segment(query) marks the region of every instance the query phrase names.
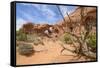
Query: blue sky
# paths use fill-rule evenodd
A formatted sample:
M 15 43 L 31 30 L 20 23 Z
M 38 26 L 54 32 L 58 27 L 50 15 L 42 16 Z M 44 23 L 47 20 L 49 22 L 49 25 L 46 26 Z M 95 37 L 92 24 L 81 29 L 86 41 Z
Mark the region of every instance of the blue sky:
M 39 4 L 25 3 L 17 3 L 16 6 L 16 21 L 17 29 L 21 28 L 23 24 L 28 23 L 26 22 L 31 22 L 35 24 L 45 24 L 46 23 L 51 24 L 55 24 L 59 21 L 62 20 L 62 17 L 59 12 L 56 5 L 44 5 L 46 4 L 42 5 L 44 4 Z M 76 7 L 74 6 L 60 6 L 61 11 L 62 11 L 64 17 L 66 14 L 66 10 L 69 14 L 74 11 Z

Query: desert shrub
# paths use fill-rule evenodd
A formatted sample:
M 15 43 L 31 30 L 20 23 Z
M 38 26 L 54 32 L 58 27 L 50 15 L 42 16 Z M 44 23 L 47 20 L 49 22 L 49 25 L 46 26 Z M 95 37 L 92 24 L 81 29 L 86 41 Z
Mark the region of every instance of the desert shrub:
M 44 43 L 39 39 L 38 39 L 34 41 L 34 45 L 36 45 L 40 44 L 44 45 Z
M 87 42 L 88 46 L 89 46 L 94 49 L 96 49 L 96 33 L 93 33 L 89 35 L 87 39 Z
M 27 39 L 27 35 L 26 34 L 19 31 L 17 31 L 16 34 L 16 40 L 21 41 L 26 41 Z
M 34 49 L 32 45 L 28 44 L 22 44 L 24 45 L 19 45 L 18 47 L 18 51 L 20 55 L 29 56 L 33 55 L 34 53 Z
M 72 38 L 71 40 L 72 36 L 70 34 L 66 33 L 62 35 L 60 39 L 63 43 L 72 44 Z
M 38 36 L 35 34 L 28 34 L 27 37 L 27 41 L 29 42 L 33 42 L 38 39 Z
M 42 44 L 43 46 L 43 43 L 41 39 L 39 39 L 41 38 L 37 36 L 39 35 L 33 34 L 31 35 L 27 35 L 27 41 L 30 42 L 34 43 L 34 45 Z

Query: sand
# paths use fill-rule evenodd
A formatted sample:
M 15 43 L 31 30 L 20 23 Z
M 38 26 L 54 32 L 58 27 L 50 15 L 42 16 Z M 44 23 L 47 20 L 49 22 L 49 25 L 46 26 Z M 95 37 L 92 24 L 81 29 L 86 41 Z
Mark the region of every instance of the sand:
M 35 52 L 35 54 L 31 56 L 28 57 L 20 55 L 17 51 L 16 56 L 16 64 L 18 65 L 22 65 L 37 64 L 42 64 L 55 63 L 70 62 L 72 62 L 85 61 L 84 57 L 82 57 L 79 59 L 78 60 L 76 56 L 75 58 L 76 54 L 71 52 L 67 50 L 65 50 L 61 53 L 62 48 L 61 43 L 62 45 L 61 41 L 57 40 L 56 41 L 52 39 L 45 38 L 44 40 L 43 38 L 44 45 L 39 44 L 38 46 L 33 45 L 33 46 L 35 50 L 35 51 L 39 51 L 41 52 Z M 75 49 L 69 45 L 65 44 L 64 46 L 68 47 L 66 48 Z

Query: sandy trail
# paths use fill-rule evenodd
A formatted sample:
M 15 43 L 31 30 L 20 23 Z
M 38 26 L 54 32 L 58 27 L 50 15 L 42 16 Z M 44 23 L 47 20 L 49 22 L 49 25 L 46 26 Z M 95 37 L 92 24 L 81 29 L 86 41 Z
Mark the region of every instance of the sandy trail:
M 73 60 L 76 58 L 74 56 L 77 54 L 74 54 L 66 50 L 62 52 L 64 53 L 61 54 L 60 52 L 62 49 L 60 42 L 61 44 L 61 42 L 57 40 L 58 41 L 55 41 L 51 39 L 43 39 L 44 45 L 45 46 L 38 44 L 40 45 L 36 46 L 33 45 L 35 50 L 37 51 L 41 51 L 42 52 L 37 52 L 33 55 L 29 57 L 24 56 L 20 55 L 18 54 L 20 53 L 16 53 L 17 55 L 16 59 L 18 60 L 16 62 L 18 66 L 19 65 L 36 64 L 39 64 L 52 63 L 67 62 L 80 61 L 84 61 L 84 58 L 83 57 L 78 60 Z M 69 45 L 68 48 L 71 48 Z M 67 55 L 62 55 L 65 54 Z

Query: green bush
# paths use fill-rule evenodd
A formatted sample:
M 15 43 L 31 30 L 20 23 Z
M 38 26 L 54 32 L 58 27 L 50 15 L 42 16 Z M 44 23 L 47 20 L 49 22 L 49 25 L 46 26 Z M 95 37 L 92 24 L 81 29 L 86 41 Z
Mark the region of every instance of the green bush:
M 27 41 L 29 42 L 33 42 L 35 46 L 36 45 L 41 44 L 43 45 L 43 43 L 40 38 L 40 37 L 37 36 L 39 35 L 33 34 L 31 35 L 27 35 Z
M 27 39 L 27 35 L 26 34 L 19 31 L 17 31 L 16 34 L 16 40 L 21 41 L 26 41 Z
M 34 45 L 36 45 L 40 44 L 44 45 L 44 43 L 39 39 L 38 39 L 34 41 Z
M 66 33 L 61 36 L 61 40 L 63 43 L 72 44 L 72 36 L 70 34 Z
M 28 34 L 27 37 L 27 41 L 29 42 L 33 42 L 38 39 L 38 36 L 34 34 Z
M 22 44 L 24 45 L 19 45 L 18 47 L 18 51 L 20 55 L 29 56 L 33 55 L 34 53 L 34 49 L 32 45 L 28 44 Z
M 88 45 L 92 48 L 96 48 L 96 35 L 97 34 L 93 33 L 89 35 L 87 39 L 87 41 Z

